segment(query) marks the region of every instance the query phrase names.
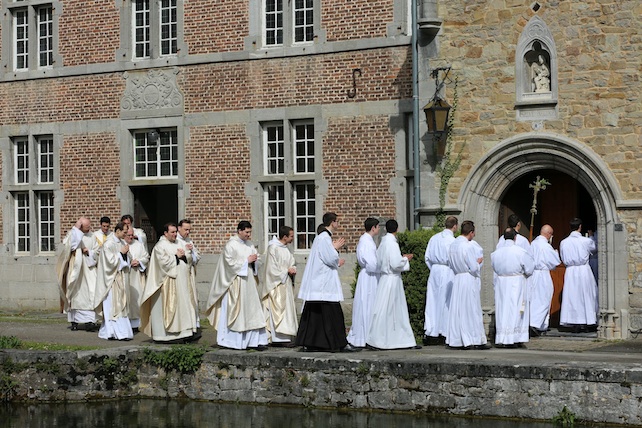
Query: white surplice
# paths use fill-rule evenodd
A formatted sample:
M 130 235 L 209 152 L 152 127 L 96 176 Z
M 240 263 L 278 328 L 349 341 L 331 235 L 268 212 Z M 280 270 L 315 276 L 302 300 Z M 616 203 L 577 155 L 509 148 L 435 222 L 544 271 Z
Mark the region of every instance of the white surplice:
M 367 339 L 367 344 L 376 348 L 385 349 L 395 349 L 410 348 L 416 346 L 413 330 L 410 324 L 407 304 L 405 296 L 401 273 L 410 269 L 409 260 L 402 256 L 395 234 L 389 233 L 384 235 L 377 251 L 377 263 L 380 273 L 380 277 L 372 310 L 372 320 Z
M 425 255 L 425 262 L 430 271 L 427 284 L 424 330 L 425 335 L 430 337 L 447 336 L 448 312 L 452 290 L 452 286 L 454 274 L 448 263 L 450 245 L 455 241 L 454 235 L 452 230 L 446 229 L 430 238 L 426 248 Z
M 556 268 L 561 262 L 559 255 L 548 242 L 547 238 L 540 235 L 531 242 L 531 248 L 534 260 L 534 271 L 530 283 L 530 326 L 541 331 L 547 331 L 549 324 L 550 310 L 554 289 L 550 271 Z
M 125 255 L 124 259 L 120 250 L 125 244 L 122 240 L 118 239 L 115 234 L 111 234 L 103 244 L 101 248 L 97 271 L 95 302 L 96 312 L 103 320 L 98 334 L 99 338 L 106 339 L 128 340 L 133 338 L 133 331 L 128 316 L 129 275 L 130 259 Z
M 217 344 L 223 347 L 237 349 L 244 349 L 268 344 L 265 318 L 258 291 L 256 262 L 251 267 L 248 262 L 248 256 L 257 253 L 255 247 L 248 241 L 244 241 L 236 234 L 226 244 L 219 260 L 213 279 L 207 304 L 207 312 L 209 323 L 217 329 Z
M 338 350 L 343 348 L 348 344 L 345 332 L 345 324 L 340 303 L 343 299 L 342 287 L 338 272 L 340 260 L 339 253 L 334 247 L 331 232 L 327 229 L 323 229 L 314 239 L 303 275 L 298 297 L 305 302 L 303 309 L 295 343 L 300 346 L 328 350 Z
M 293 255 L 286 246 L 275 237 L 269 242 L 265 256 L 265 260 L 261 269 L 261 279 L 259 287 L 259 292 L 265 313 L 268 333 L 271 343 L 287 343 L 293 341 L 298 329 L 298 322 L 294 297 L 292 278 L 287 271 L 295 265 L 295 260 Z
M 528 252 L 529 253 L 531 253 L 531 245 L 526 237 L 518 233 L 517 232 L 516 237 L 516 238 L 514 242 L 518 247 L 522 248 Z M 507 241 L 505 239 L 502 234 L 499 239 L 497 244 L 496 245 L 496 250 L 506 245 Z
M 369 233 L 364 233 L 360 238 L 356 250 L 357 261 L 361 268 L 357 280 L 356 288 L 353 302 L 352 321 L 352 325 L 347 337 L 348 342 L 353 346 L 358 347 L 365 347 L 367 337 L 370 327 L 372 319 L 372 310 L 374 303 L 379 277 L 380 276 L 377 264 L 377 248 L 373 238 Z
M 76 323 L 87 323 L 96 321 L 94 301 L 96 284 L 96 266 L 99 246 L 92 233 L 83 234 L 81 230 L 74 226 L 64 239 L 61 246 L 61 252 L 58 257 L 56 269 L 61 299 L 64 305 L 63 309 L 68 315 L 68 321 Z M 88 254 L 83 254 L 83 249 L 88 249 Z
M 186 260 L 177 260 L 176 253 L 179 248 L 184 248 L 178 240 L 172 242 L 162 235 L 152 251 L 145 288 L 141 298 L 140 312 L 141 318 L 141 330 L 155 341 L 169 341 L 191 337 L 199 331 L 193 302 L 197 301 L 189 282 L 190 256 L 186 250 Z
M 141 228 L 137 228 L 133 227 L 134 234 L 136 238 L 144 247 L 146 251 L 148 251 L 147 238 L 145 231 Z
M 308 258 L 301 282 L 301 287 L 299 291 L 298 298 L 304 301 L 340 302 L 344 300 L 341 283 L 338 272 L 339 264 L 339 255 L 333 244 L 331 234 L 326 231 L 316 236 Z
M 593 273 L 597 285 L 599 278 L 599 267 L 597 249 L 598 241 L 597 236 L 597 232 L 592 232 L 594 233 L 588 237 L 593 241 L 596 248 L 596 251 L 591 252 L 589 259 L 589 265 Z
M 464 347 L 482 345 L 487 343 L 480 300 L 481 282 L 480 278 L 481 266 L 477 261 L 483 252 L 480 246 L 463 236 L 458 236 L 451 245 L 449 251 L 449 264 L 455 275 L 453 285 L 450 303 L 446 341 L 449 346 L 456 347 Z
M 147 267 L 149 263 L 150 256 L 142 243 L 135 238 L 129 246 L 129 252 L 131 260 L 138 260 L 140 266 L 130 268 L 129 281 L 128 313 L 132 328 L 136 328 L 140 327 L 140 300 L 144 289 L 147 276 Z
M 514 241 L 506 240 L 502 246 L 491 254 L 491 261 L 494 273 L 495 309 L 495 318 L 496 332 L 495 343 L 509 345 L 528 342 L 529 338 L 529 316 L 526 291 L 527 283 L 526 278 L 533 274 L 534 264 L 532 256 L 524 249 L 516 245 Z
M 597 315 L 599 308 L 597 283 L 589 265 L 590 253 L 596 251 L 595 242 L 587 237 L 583 237 L 579 232 L 573 231 L 568 237 L 561 241 L 560 246 L 561 258 L 566 267 L 562 297 L 560 320 L 560 325 L 597 325 Z

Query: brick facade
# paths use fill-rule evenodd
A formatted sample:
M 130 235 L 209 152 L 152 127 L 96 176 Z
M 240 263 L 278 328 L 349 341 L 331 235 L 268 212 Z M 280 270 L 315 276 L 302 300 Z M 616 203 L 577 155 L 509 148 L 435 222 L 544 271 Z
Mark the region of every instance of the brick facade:
M 118 118 L 120 114 L 120 101 L 125 85 L 121 74 L 111 74 L 76 76 L 54 79 L 41 79 L 16 82 L 4 82 L 1 86 L 2 99 L 0 103 L 0 121 L 5 125 L 53 123 L 113 119 Z
M 60 153 L 61 164 L 60 177 L 60 187 L 64 195 L 60 210 L 60 220 L 62 236 L 75 224 L 79 216 L 84 215 L 92 219 L 94 229 L 99 229 L 98 219 L 104 216 L 109 216 L 114 226 L 120 219 L 120 202 L 117 197 L 115 184 L 119 183 L 119 155 L 118 148 L 114 143 L 114 135 L 110 133 L 103 134 L 69 135 L 65 137 L 64 143 Z
M 185 114 L 254 108 L 262 109 L 319 104 L 348 103 L 371 101 L 386 101 L 412 97 L 412 91 L 408 49 L 404 47 L 341 53 L 318 56 L 270 59 L 253 61 L 222 63 L 186 67 L 181 70 L 181 88 L 185 96 Z M 346 97 L 346 91 L 352 89 L 352 72 L 353 68 L 361 68 L 357 96 L 353 99 Z
M 184 1 L 185 25 L 184 30 L 186 43 L 188 47 L 190 55 L 206 54 L 217 52 L 230 52 L 244 50 L 244 39 L 249 33 L 248 0 L 228 0 L 224 2 L 213 2 L 206 0 Z
M 65 37 L 59 37 L 59 50 L 62 57 L 64 66 L 69 67 L 113 62 L 119 45 L 119 11 L 114 1 L 94 1 L 91 8 L 87 8 L 87 2 L 83 0 L 67 0 L 62 3 L 62 11 L 60 15 L 59 33 Z
M 330 121 L 324 143 L 324 175 L 329 184 L 329 191 L 326 201 L 327 210 L 340 214 L 340 233 L 346 235 L 346 244 L 349 249 L 354 250 L 363 231 L 363 221 L 370 216 L 394 218 L 396 216 L 393 196 L 389 189 L 389 182 L 394 176 L 394 170 L 390 167 L 394 165 L 395 149 L 388 128 L 387 117 L 370 116 L 358 118 L 340 118 Z
M 186 181 L 190 187 L 190 196 L 186 202 L 186 214 L 193 222 L 198 231 L 194 238 L 200 251 L 207 253 L 219 253 L 236 228 L 239 221 L 245 219 L 252 221 L 250 210 L 250 202 L 245 196 L 244 188 L 249 179 L 250 161 L 250 152 L 244 126 L 237 124 L 225 126 L 192 128 L 190 141 L 186 148 Z
M 334 1 L 322 2 L 322 19 L 324 23 L 324 27 L 328 33 L 327 38 L 328 41 L 339 41 L 381 37 L 385 37 L 387 33 L 387 26 L 393 19 L 393 14 L 394 0 L 357 0 L 348 2 Z

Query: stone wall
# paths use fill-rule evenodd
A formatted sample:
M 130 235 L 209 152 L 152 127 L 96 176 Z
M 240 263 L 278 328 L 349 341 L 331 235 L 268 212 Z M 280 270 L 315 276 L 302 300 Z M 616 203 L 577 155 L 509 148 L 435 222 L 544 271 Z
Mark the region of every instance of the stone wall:
M 443 29 L 438 37 L 440 50 L 435 63 L 452 63 L 452 74 L 459 75 L 459 102 L 455 134 L 456 146 L 466 143 L 465 155 L 460 169 L 451 183 L 449 198 L 455 200 L 468 171 L 486 153 L 502 140 L 534 129 L 531 122 L 517 121 L 515 112 L 516 76 L 515 51 L 518 40 L 529 20 L 538 17 L 546 24 L 555 41 L 558 67 L 558 80 L 551 83 L 559 88 L 558 119 L 542 121 L 538 130 L 552 132 L 572 138 L 585 144 L 603 158 L 615 175 L 626 199 L 642 199 L 642 155 L 637 149 L 641 142 L 641 123 L 642 99 L 626 95 L 640 93 L 639 71 L 642 61 L 639 54 L 642 44 L 638 29 L 642 23 L 642 6 L 636 1 L 600 1 L 594 0 L 578 2 L 550 1 L 531 2 L 515 1 L 472 1 L 457 0 L 440 3 L 439 13 L 444 20 Z M 448 84 L 448 96 L 452 97 L 453 84 Z
M 0 392 L 6 400 L 29 402 L 89 400 L 140 397 L 149 398 L 188 398 L 196 400 L 269 404 L 287 404 L 301 406 L 415 412 L 551 420 L 566 406 L 579 419 L 600 423 L 642 424 L 642 380 L 638 364 L 612 362 L 599 364 L 581 359 L 548 364 L 526 358 L 489 359 L 430 357 L 416 353 L 380 356 L 376 354 L 309 356 L 286 351 L 280 353 L 206 352 L 201 368 L 193 375 L 170 373 L 143 363 L 141 349 L 132 347 L 105 351 L 61 352 L 1 351 L 3 384 Z
M 517 0 L 497 1 L 474 1 L 439 1 L 438 15 L 444 22 L 434 43 L 421 49 L 420 55 L 430 61 L 429 69 L 447 65 L 453 66 L 443 94 L 447 100 L 453 101 L 456 76 L 458 101 L 453 131 L 454 154 L 462 150 L 462 163 L 448 185 L 446 208 L 476 221 L 478 241 L 489 255 L 498 237 L 498 211 L 512 182 L 533 171 L 552 169 L 568 174 L 589 192 L 598 217 L 598 246 L 600 269 L 600 337 L 625 338 L 642 327 L 642 291 L 639 278 L 641 229 L 639 219 L 642 206 L 642 156 L 638 149 L 642 141 L 642 98 L 629 95 L 640 93 L 639 69 L 642 63 L 639 53 L 642 41 L 638 30 L 641 24 L 642 6 L 636 1 L 595 0 L 570 2 L 553 0 L 526 2 Z M 531 82 L 531 66 L 523 47 L 535 50 L 535 42 L 548 45 L 551 89 L 546 94 L 524 93 Z M 427 213 L 436 211 L 440 181 L 439 175 L 427 165 L 422 170 L 422 202 Z M 487 263 L 483 276 L 482 304 L 489 313 L 494 305 L 492 294 L 492 273 Z M 578 148 L 566 165 L 559 163 L 570 146 Z M 479 171 L 488 171 L 487 176 L 506 176 L 506 181 L 483 182 L 485 175 Z M 596 172 L 589 180 L 582 176 L 592 163 Z M 549 149 L 537 146 L 544 141 L 556 141 Z M 568 232 L 556 227 L 555 234 L 561 238 Z M 534 156 L 528 153 L 534 146 L 540 148 Z M 519 152 L 512 159 L 509 154 L 514 147 Z M 430 88 L 423 87 L 422 94 L 431 94 Z M 611 224 L 618 227 L 611 233 Z

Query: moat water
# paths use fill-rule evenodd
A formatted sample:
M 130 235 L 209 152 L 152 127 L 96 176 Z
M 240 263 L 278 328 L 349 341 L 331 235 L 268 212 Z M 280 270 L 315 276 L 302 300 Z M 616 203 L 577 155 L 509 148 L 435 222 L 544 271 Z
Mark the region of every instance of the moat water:
M 306 428 L 310 427 L 327 428 L 449 428 L 454 427 L 487 428 L 550 428 L 555 426 L 551 423 L 526 422 L 511 420 L 447 417 L 424 415 L 396 414 L 347 410 L 325 410 L 304 408 L 232 404 L 175 400 L 131 399 L 127 400 L 85 403 L 47 404 L 0 404 L 0 426 L 7 428 L 57 427 L 66 428 L 124 428 L 135 427 L 158 428 L 199 428 L 203 427 L 230 428 Z

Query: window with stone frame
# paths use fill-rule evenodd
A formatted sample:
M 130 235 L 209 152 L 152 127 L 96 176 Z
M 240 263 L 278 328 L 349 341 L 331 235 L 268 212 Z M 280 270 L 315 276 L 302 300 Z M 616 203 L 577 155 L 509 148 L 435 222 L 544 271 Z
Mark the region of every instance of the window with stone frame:
M 268 47 L 273 47 L 288 46 L 313 42 L 315 33 L 315 0 L 263 0 L 263 46 Z
M 150 59 L 178 55 L 179 31 L 178 0 L 131 0 L 131 25 L 132 59 Z
M 7 4 L 6 7 L 11 18 L 11 68 L 15 71 L 25 71 L 54 67 L 54 9 L 53 4 L 35 0 L 23 0 Z
M 54 141 L 52 136 L 44 135 L 42 136 L 22 136 L 12 138 L 12 153 L 13 179 L 9 189 L 13 202 L 15 254 L 26 255 L 44 253 L 51 253 L 55 251 L 55 214 L 54 195 L 56 179 Z
M 178 178 L 178 137 L 176 129 L 172 128 L 166 129 L 133 131 L 134 175 L 134 179 L 165 178 Z
M 314 124 L 312 120 L 266 122 L 261 125 L 261 133 L 263 160 L 262 188 L 263 192 L 264 224 L 266 242 L 278 233 L 280 227 L 285 225 L 293 227 L 295 231 L 294 248 L 300 250 L 309 249 L 316 234 L 316 226 L 315 222 L 317 202 L 315 175 L 315 141 Z

